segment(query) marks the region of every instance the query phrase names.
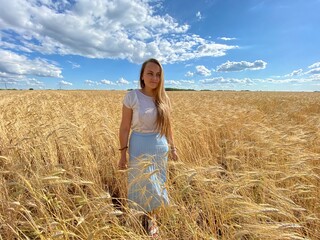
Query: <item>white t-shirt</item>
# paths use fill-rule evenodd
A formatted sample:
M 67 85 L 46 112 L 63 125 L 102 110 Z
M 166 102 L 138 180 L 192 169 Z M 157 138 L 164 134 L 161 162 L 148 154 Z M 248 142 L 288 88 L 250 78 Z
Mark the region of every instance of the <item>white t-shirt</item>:
M 138 88 L 127 93 L 124 98 L 123 103 L 126 107 L 132 109 L 133 111 L 131 126 L 131 128 L 133 131 L 145 133 L 157 132 L 156 122 L 157 116 L 157 110 L 153 98 L 146 95 L 142 93 Z

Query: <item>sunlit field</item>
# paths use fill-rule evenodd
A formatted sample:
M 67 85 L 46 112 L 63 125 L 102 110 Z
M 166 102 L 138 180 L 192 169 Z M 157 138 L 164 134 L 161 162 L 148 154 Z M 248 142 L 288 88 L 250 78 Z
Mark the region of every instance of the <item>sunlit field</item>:
M 266 239 L 320 239 L 320 93 L 227 92 L 204 92 L 169 92 L 173 107 L 172 113 L 175 139 L 180 159 L 176 162 L 170 161 L 168 168 L 168 188 L 171 201 L 170 207 L 159 210 L 160 239 Z M 139 223 L 140 212 L 129 210 L 126 201 L 126 173 L 117 171 L 117 162 L 120 157 L 118 135 L 124 91 L 0 91 L 0 239 L 148 239 Z

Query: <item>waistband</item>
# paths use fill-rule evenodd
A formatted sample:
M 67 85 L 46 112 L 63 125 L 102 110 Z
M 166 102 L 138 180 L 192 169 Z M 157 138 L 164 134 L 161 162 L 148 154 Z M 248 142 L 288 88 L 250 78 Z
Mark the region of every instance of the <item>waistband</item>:
M 133 131 L 132 130 L 131 135 L 144 136 L 156 136 L 161 134 L 158 132 L 148 132 L 146 133 L 142 132 Z

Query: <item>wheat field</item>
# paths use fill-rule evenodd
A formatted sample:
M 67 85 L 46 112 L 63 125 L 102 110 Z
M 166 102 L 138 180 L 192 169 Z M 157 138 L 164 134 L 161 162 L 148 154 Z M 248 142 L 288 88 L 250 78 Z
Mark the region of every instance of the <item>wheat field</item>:
M 168 167 L 168 189 L 171 202 L 170 207 L 159 210 L 160 239 L 267 239 L 320 239 L 320 93 L 250 92 L 196 92 L 169 92 L 173 107 L 172 116 L 175 142 L 178 149 L 179 161 L 170 161 Z M 139 224 L 140 212 L 130 210 L 125 202 L 126 173 L 117 170 L 117 162 L 120 157 L 118 135 L 124 91 L 0 91 L 0 239 L 148 239 Z

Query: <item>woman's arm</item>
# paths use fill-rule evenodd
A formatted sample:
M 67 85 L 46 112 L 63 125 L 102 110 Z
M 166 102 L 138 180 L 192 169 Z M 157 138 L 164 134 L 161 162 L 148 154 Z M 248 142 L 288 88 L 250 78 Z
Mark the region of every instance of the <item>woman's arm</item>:
M 177 150 L 174 143 L 174 140 L 172 128 L 170 125 L 169 130 L 168 143 L 170 147 L 170 153 L 171 157 L 173 160 L 177 160 L 178 159 Z
M 122 118 L 119 131 L 119 136 L 120 146 L 121 156 L 118 166 L 121 169 L 126 169 L 127 161 L 127 156 L 126 156 L 128 141 L 130 130 L 132 118 L 132 109 L 128 108 L 124 105 L 123 104 L 122 111 Z

